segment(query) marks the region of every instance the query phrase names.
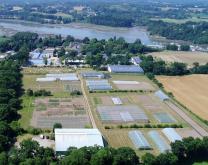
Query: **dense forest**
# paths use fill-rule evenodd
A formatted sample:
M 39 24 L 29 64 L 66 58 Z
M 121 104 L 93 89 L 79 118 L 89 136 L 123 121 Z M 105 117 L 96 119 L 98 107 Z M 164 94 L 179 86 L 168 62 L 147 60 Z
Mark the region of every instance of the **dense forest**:
M 148 23 L 148 30 L 152 33 L 150 34 L 156 35 L 154 34 L 159 35 L 165 37 L 168 39 L 177 40 L 192 41 L 193 43 L 200 44 L 208 44 L 208 22 L 195 23 L 193 22 L 188 22 L 184 24 L 164 23 L 166 22 L 160 21 L 153 22 L 155 21 Z

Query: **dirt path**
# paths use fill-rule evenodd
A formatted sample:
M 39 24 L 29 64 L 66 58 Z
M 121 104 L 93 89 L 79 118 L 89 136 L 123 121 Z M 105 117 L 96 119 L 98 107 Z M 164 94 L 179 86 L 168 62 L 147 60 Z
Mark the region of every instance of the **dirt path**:
M 92 125 L 93 128 L 97 128 L 97 126 L 94 119 L 93 115 L 91 111 L 89 102 L 87 97 L 86 92 L 84 88 L 84 82 L 82 81 L 84 81 L 81 77 L 80 75 L 79 78 L 81 82 L 81 88 L 83 93 L 84 99 L 86 102 L 87 107 L 87 111 L 89 115 Z
M 172 102 L 168 101 L 164 102 L 173 110 L 178 114 L 189 124 L 194 128 L 192 129 L 194 129 L 202 136 L 208 136 L 208 132 L 199 125 L 193 120 L 184 112 L 174 104 Z

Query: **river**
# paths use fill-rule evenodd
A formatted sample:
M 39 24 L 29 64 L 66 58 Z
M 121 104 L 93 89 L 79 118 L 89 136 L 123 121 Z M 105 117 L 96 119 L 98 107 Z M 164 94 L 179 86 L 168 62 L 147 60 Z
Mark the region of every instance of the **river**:
M 143 28 L 139 27 L 127 28 L 118 28 L 103 26 L 89 24 L 79 23 L 74 23 L 66 25 L 51 25 L 34 23 L 30 22 L 9 20 L 0 20 L 0 35 L 12 35 L 16 33 L 16 32 L 20 32 L 25 31 L 38 33 L 40 35 L 59 35 L 59 34 L 65 37 L 65 36 L 70 35 L 74 36 L 75 38 L 82 39 L 85 37 L 101 39 L 107 39 L 111 38 L 115 36 L 118 37 L 122 37 L 128 42 L 133 42 L 137 39 L 141 40 L 143 44 L 148 45 L 155 45 L 156 43 L 152 41 L 152 40 L 149 36 L 148 32 Z

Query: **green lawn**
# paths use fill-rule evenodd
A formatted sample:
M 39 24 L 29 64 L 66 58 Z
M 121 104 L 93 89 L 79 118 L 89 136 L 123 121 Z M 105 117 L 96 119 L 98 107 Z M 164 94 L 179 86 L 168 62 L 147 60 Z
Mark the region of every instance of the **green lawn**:
M 9 40 L 9 38 L 1 37 L 0 35 L 0 42 L 4 42 L 8 40 Z
M 23 96 L 22 99 L 23 100 L 22 107 L 23 107 L 19 112 L 19 113 L 21 116 L 20 120 L 19 121 L 19 122 L 22 128 L 23 127 L 25 129 L 27 129 L 30 125 L 30 121 L 32 117 L 32 115 L 34 108 L 34 103 L 33 105 L 35 98 L 33 97 Z
M 208 165 L 208 162 L 197 162 L 192 165 Z

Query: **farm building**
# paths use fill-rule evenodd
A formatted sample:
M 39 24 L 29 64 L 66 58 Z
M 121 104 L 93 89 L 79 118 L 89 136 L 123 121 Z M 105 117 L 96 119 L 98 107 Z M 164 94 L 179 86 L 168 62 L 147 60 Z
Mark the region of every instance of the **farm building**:
M 148 134 L 149 136 L 156 145 L 160 152 L 164 153 L 165 152 L 169 152 L 171 149 L 170 145 L 166 142 L 166 141 L 158 132 L 153 130 L 154 131 L 150 131 Z
M 170 128 L 164 128 L 162 131 L 166 137 L 167 137 L 170 142 L 174 142 L 178 140 L 181 141 L 182 139 L 182 137 L 174 130 L 176 129 Z
M 95 145 L 104 147 L 104 145 L 102 136 L 99 130 L 97 129 L 55 129 L 55 151 L 58 152 L 65 152 L 70 147 L 74 147 L 79 148 L 87 146 L 87 147 L 91 146 L 95 146 Z
M 140 131 L 130 131 L 129 133 L 129 137 L 134 145 L 135 147 L 135 148 L 143 150 L 151 149 L 151 146 L 150 145 L 144 136 Z
M 112 73 L 144 73 L 143 69 L 139 66 L 133 65 L 108 65 L 108 71 Z
M 131 59 L 131 63 L 135 64 L 133 65 L 138 65 L 143 61 L 139 58 L 141 57 L 135 56 L 137 57 L 132 57 Z
M 169 98 L 163 91 L 159 90 L 160 91 L 155 92 L 155 96 L 159 97 L 162 101 L 168 100 Z
M 101 79 L 105 78 L 105 75 L 103 73 L 99 72 L 82 72 L 81 74 L 83 78 L 87 78 L 88 79 L 93 78 L 97 78 Z

